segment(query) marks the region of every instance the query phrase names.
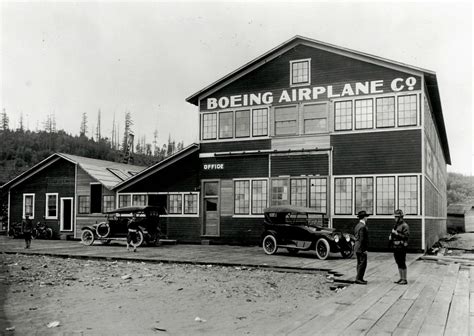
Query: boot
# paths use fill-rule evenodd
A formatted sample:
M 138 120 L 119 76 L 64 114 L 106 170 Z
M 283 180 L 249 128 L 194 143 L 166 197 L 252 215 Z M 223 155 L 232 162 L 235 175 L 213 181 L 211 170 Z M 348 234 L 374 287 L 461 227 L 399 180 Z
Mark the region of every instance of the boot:
M 399 268 L 398 270 L 399 272 L 399 280 L 398 280 L 393 283 L 399 284 L 403 279 L 403 270 Z

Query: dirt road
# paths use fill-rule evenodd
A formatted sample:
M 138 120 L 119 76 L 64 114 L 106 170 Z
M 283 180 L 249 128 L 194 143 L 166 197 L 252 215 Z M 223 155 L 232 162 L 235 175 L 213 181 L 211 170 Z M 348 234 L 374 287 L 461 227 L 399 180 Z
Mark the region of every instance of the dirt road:
M 2 302 L 4 310 L 2 318 L 7 325 L 2 327 L 0 333 L 22 335 L 38 334 L 43 335 L 187 335 L 193 334 L 222 335 L 259 335 L 272 333 L 276 328 L 300 312 L 308 311 L 318 299 L 333 294 L 324 274 L 283 273 L 243 267 L 230 267 L 100 261 L 21 255 L 1 254 L 2 270 L 0 277 Z M 59 326 L 48 328 L 48 323 L 59 321 Z M 5 330 L 14 327 L 13 331 Z

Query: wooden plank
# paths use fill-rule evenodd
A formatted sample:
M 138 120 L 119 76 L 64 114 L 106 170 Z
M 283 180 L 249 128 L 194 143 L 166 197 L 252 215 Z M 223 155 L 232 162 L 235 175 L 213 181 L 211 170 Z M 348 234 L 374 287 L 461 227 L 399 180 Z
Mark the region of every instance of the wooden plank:
M 367 335 L 379 335 L 382 333 L 392 333 L 396 328 L 407 312 L 413 304 L 415 300 L 407 299 L 400 299 L 389 308 L 385 313 L 377 322 L 368 332 Z
M 454 293 L 450 308 L 445 331 L 445 335 L 467 335 L 469 332 L 469 310 L 470 306 L 469 301 L 469 271 L 463 269 L 458 272 L 458 276 Z

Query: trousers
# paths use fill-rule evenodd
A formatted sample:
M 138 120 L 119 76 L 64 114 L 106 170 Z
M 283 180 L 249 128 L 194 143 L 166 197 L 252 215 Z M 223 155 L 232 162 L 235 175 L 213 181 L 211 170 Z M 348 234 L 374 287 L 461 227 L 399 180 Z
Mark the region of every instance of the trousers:
M 357 261 L 357 273 L 356 280 L 364 280 L 364 277 L 367 266 L 367 252 L 358 252 L 356 253 Z

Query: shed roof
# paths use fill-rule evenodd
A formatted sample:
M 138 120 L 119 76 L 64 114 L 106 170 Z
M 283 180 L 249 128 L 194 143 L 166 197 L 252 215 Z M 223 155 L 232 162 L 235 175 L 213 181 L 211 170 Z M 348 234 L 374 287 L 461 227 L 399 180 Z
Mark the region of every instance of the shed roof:
M 467 211 L 471 210 L 474 206 L 473 204 L 450 204 L 447 209 L 447 214 L 450 215 L 462 215 L 466 213 Z
M 249 62 L 188 97 L 185 101 L 198 106 L 201 99 L 205 98 L 217 90 L 231 83 L 249 72 L 254 70 L 275 58 L 285 53 L 292 48 L 301 44 L 335 53 L 383 66 L 413 73 L 414 72 L 422 76 L 425 80 L 427 96 L 434 118 L 436 126 L 438 129 L 441 143 L 446 162 L 451 165 L 451 161 L 447 136 L 443 116 L 436 74 L 434 71 L 425 69 L 362 52 L 297 35 Z

